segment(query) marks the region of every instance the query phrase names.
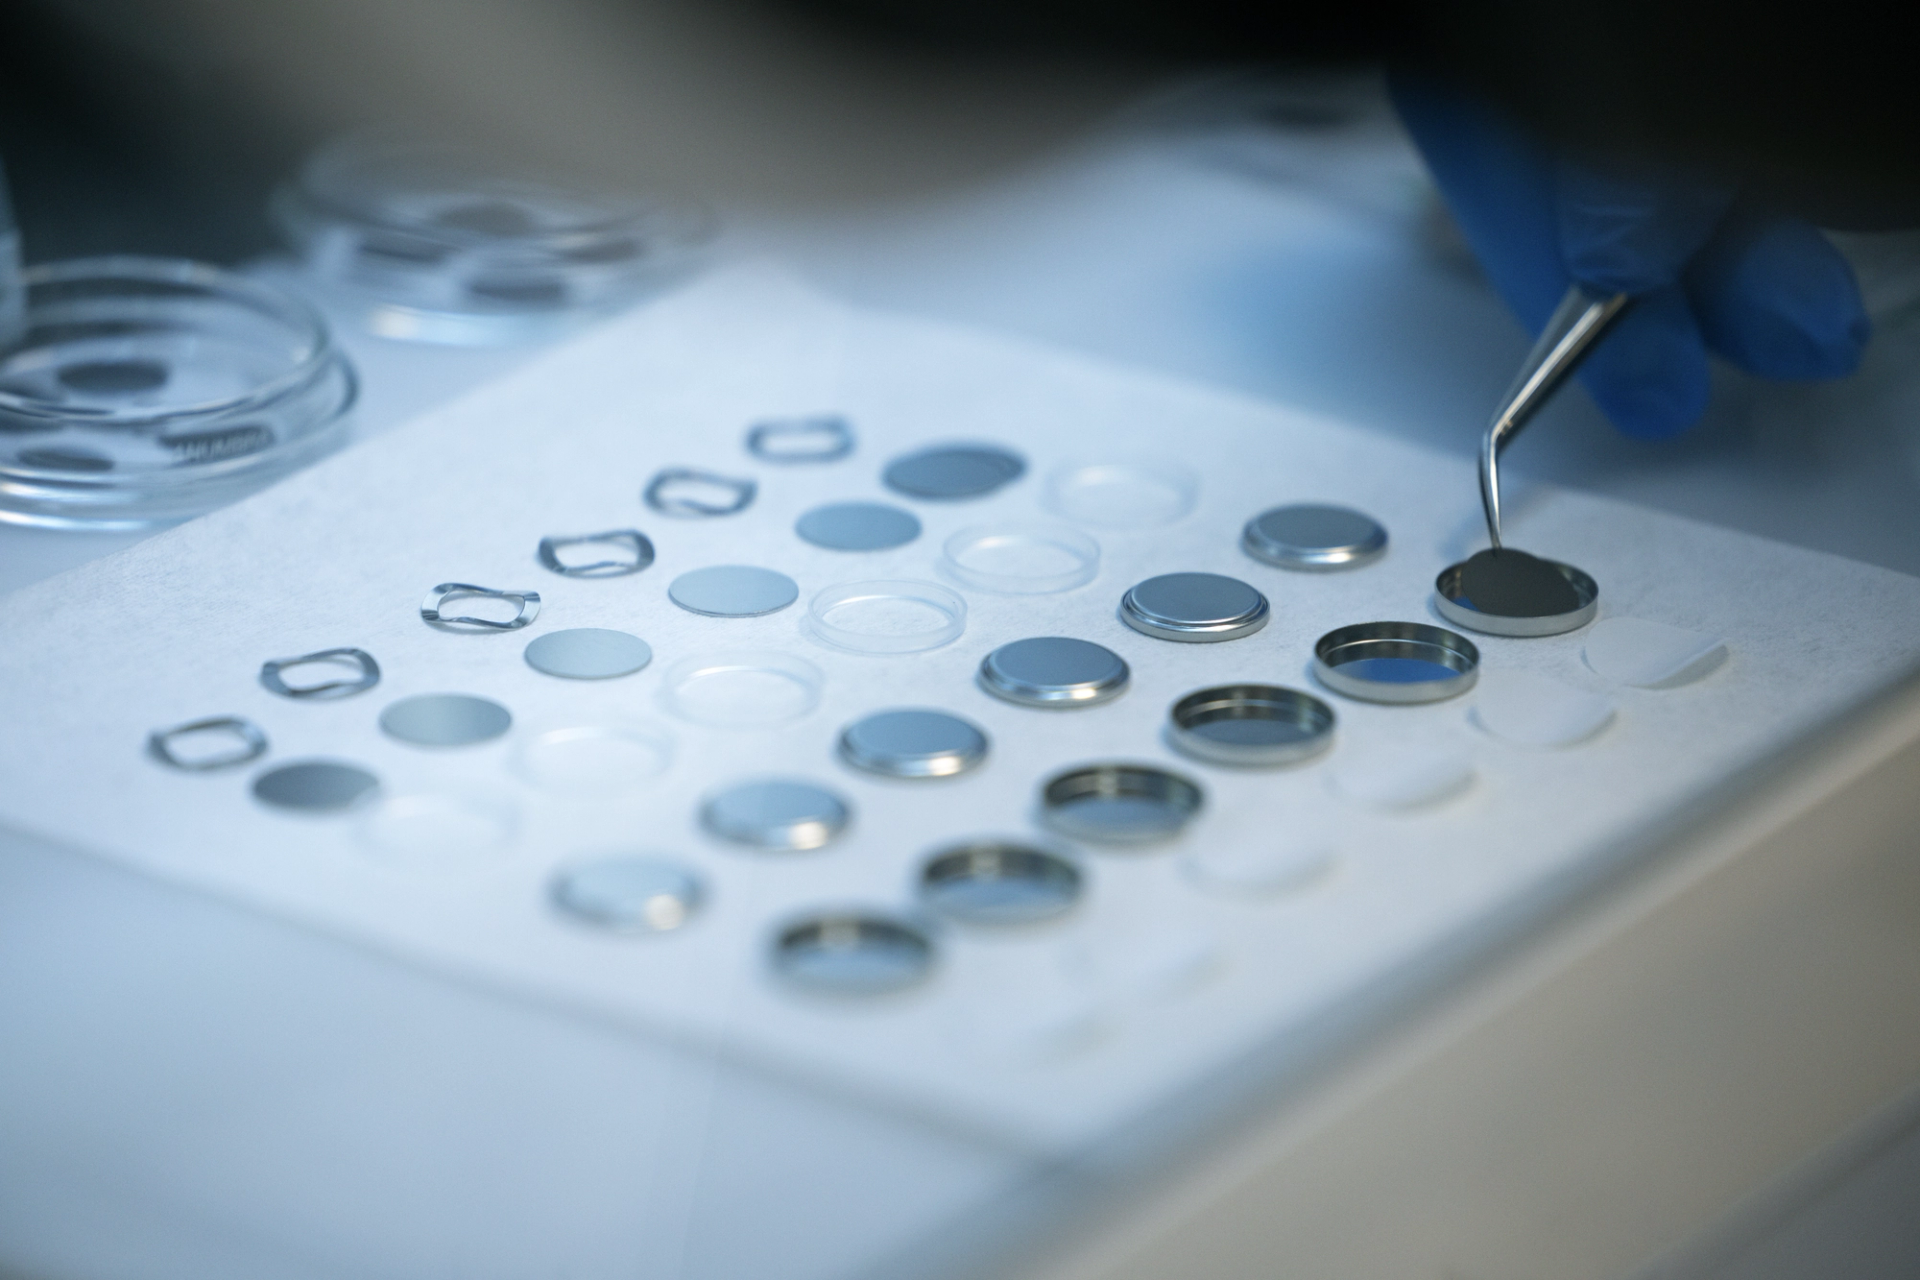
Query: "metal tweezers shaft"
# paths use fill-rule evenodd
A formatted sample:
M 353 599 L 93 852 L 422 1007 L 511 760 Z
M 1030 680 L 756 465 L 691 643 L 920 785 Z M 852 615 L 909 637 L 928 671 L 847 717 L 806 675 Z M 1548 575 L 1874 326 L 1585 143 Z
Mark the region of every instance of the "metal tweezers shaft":
M 1564 295 L 1502 401 L 1485 438 L 1480 458 L 1479 481 L 1489 535 L 1493 549 L 1502 547 L 1498 467 L 1500 453 L 1577 367 L 1616 318 L 1624 311 L 1632 299 L 1625 292 L 1602 298 L 1593 296 L 1576 283 Z

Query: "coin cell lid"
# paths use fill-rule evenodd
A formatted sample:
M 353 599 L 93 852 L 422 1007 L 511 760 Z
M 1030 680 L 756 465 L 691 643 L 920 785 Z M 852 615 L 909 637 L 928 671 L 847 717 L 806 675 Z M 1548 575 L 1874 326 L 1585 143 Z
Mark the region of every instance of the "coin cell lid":
M 1274 766 L 1294 763 L 1317 756 L 1332 744 L 1336 716 L 1327 703 L 1304 692 L 1278 686 L 1240 683 L 1199 690 L 1178 700 L 1171 709 L 1167 735 L 1171 745 L 1188 756 L 1214 764 L 1249 766 Z
M 962 718 L 935 710 L 901 709 L 874 713 L 851 724 L 842 732 L 838 746 L 841 757 L 850 765 L 872 773 L 901 778 L 947 778 L 970 770 L 985 760 L 989 745 L 986 733 Z
M 1123 693 L 1131 677 L 1127 663 L 1115 653 L 1093 642 L 1066 637 L 1036 637 L 1007 643 L 989 653 L 981 664 L 977 678 L 984 689 L 995 696 L 1020 705 L 1045 708 L 1088 707 L 1109 701 Z
M 677 577 L 669 587 L 669 598 L 688 612 L 714 617 L 752 617 L 773 613 L 790 605 L 798 598 L 798 586 L 792 579 L 775 571 L 752 566 L 722 565 L 690 571 Z
M 815 638 L 832 647 L 868 654 L 896 654 L 928 651 L 954 641 L 965 631 L 966 605 L 958 594 L 934 583 L 910 580 L 877 580 L 840 584 L 822 590 L 810 601 L 807 624 Z
M 740 784 L 712 796 L 701 809 L 701 823 L 712 834 L 735 843 L 775 850 L 809 850 L 822 847 L 843 831 L 852 817 L 848 805 L 830 790 L 799 780 L 767 779 Z
M 1272 508 L 1251 519 L 1243 529 L 1242 547 L 1252 557 L 1281 568 L 1308 571 L 1332 571 L 1360 567 L 1378 560 L 1385 552 L 1389 541 L 1386 529 L 1371 517 L 1347 507 L 1316 504 L 1297 504 Z
M 1189 572 L 1163 575 L 1143 581 L 1127 591 L 1121 602 L 1121 617 L 1132 629 L 1156 638 L 1185 642 L 1218 642 L 1244 637 L 1260 630 L 1271 617 L 1266 597 L 1248 584 L 1222 575 Z
M 639 856 L 613 856 L 587 861 L 561 871 L 552 882 L 550 893 L 555 906 L 574 918 L 613 931 L 639 934 L 669 932 L 683 927 L 699 909 L 705 895 L 700 881 L 690 870 L 668 859 Z
M 826 463 L 839 460 L 851 454 L 855 446 L 855 438 L 850 424 L 839 415 L 815 415 L 764 421 L 753 425 L 747 433 L 746 446 L 749 453 L 762 461 L 779 464 Z
M 1198 785 L 1178 774 L 1152 766 L 1115 763 L 1095 765 L 1066 771 L 1046 782 L 1041 797 L 1043 819 L 1057 831 L 1072 838 L 1103 844 L 1145 844 L 1176 837 L 1203 805 L 1203 794 Z
M 303 700 L 333 700 L 347 697 L 374 687 L 381 679 L 380 667 L 371 655 L 357 648 L 337 647 L 290 658 L 270 660 L 263 664 L 259 676 L 261 684 L 270 691 L 284 697 Z M 289 684 L 284 674 L 291 669 L 319 665 L 352 669 L 351 678 Z
M 770 957 L 774 972 L 795 986 L 824 995 L 875 996 L 902 990 L 920 982 L 931 972 L 936 952 L 927 934 L 914 925 L 879 912 L 837 911 L 814 914 L 785 925 L 775 934 Z
M 859 552 L 886 550 L 912 542 L 920 536 L 922 525 L 918 518 L 906 510 L 885 504 L 866 502 L 842 502 L 817 507 L 802 515 L 795 526 L 796 533 L 805 541 L 828 550 Z
M 885 485 L 908 496 L 928 500 L 958 500 L 983 497 L 1022 477 L 1027 463 L 1018 454 L 989 444 L 935 446 L 902 456 L 889 463 L 882 474 Z
M 626 575 L 642 571 L 651 565 L 655 558 L 655 548 L 646 535 L 637 530 L 627 529 L 580 535 L 543 537 L 538 544 L 537 557 L 542 566 L 555 573 L 574 578 L 601 578 Z M 561 550 L 574 547 L 603 549 L 600 554 L 613 553 L 612 558 L 568 560 L 559 555 Z
M 1599 589 L 1594 579 L 1575 567 L 1509 548 L 1483 551 L 1443 571 L 1436 580 L 1435 608 L 1450 622 L 1469 629 L 1500 636 L 1534 638 L 1565 633 L 1586 625 L 1597 616 Z
M 1473 686 L 1479 670 L 1479 652 L 1472 642 L 1452 631 L 1419 623 L 1377 622 L 1344 627 L 1323 635 L 1315 646 L 1314 673 L 1332 691 L 1365 701 L 1399 704 L 1434 702 L 1457 696 Z
M 420 607 L 420 617 L 426 622 L 437 627 L 479 630 L 514 630 L 526 627 L 538 616 L 542 597 L 536 591 L 502 590 L 471 584 L 451 582 L 438 584 L 426 595 Z M 464 599 L 502 600 L 515 607 L 514 617 L 505 620 L 463 615 L 449 615 L 447 608 L 449 602 Z
M 1083 876 L 1073 863 L 1052 853 L 1011 842 L 983 841 L 964 844 L 935 854 L 925 865 L 920 876 L 920 896 L 927 906 L 940 915 L 962 923 L 991 926 L 1017 926 L 1055 918 L 1072 908 L 1081 896 Z
M 963 585 L 1004 594 L 1046 594 L 1069 590 L 1091 581 L 1099 570 L 1100 556 L 1099 544 L 1085 534 L 1066 526 L 1038 524 L 979 525 L 957 531 L 944 542 L 942 568 Z

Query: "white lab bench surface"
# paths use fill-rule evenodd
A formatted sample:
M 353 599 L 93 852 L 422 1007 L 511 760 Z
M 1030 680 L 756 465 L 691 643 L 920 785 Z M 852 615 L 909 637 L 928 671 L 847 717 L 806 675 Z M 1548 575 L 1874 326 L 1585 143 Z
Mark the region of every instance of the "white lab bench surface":
M 1856 1168 L 1890 1166 L 1887 1143 L 1920 1116 L 1920 863 L 1911 856 L 1920 808 L 1920 696 L 1910 689 L 1782 762 L 1775 773 L 1676 831 L 1671 853 L 1446 992 L 1367 1032 L 1241 1123 L 1031 1236 L 1020 1203 L 1075 1206 L 1088 1181 L 932 1125 L 491 995 L 13 833 L 0 832 L 0 1275 L 56 1278 L 888 1276 L 970 1262 L 982 1233 L 1017 1243 L 993 1268 L 1049 1277 L 1320 1275 L 1521 1277 L 1758 1276 L 1767 1232 Z M 1391 130 L 1361 121 L 1330 167 L 1318 134 L 1285 142 L 1220 127 L 1138 126 L 990 189 L 851 221 L 736 216 L 725 254 L 776 257 L 847 299 L 1022 334 L 1308 407 L 1467 454 L 1527 339 L 1434 230 L 1417 167 Z M 1920 392 L 1915 332 L 1892 327 L 1853 380 L 1783 388 L 1724 374 L 1710 422 L 1671 446 L 1620 440 L 1576 392 L 1556 404 L 1509 454 L 1513 470 L 1910 572 L 1920 571 Z M 357 430 L 376 433 L 515 366 L 525 351 L 414 348 L 348 335 L 366 387 Z M 12 588 L 126 545 L 138 535 L 0 529 L 0 587 Z M 1849 1247 L 1880 1247 L 1855 1220 Z

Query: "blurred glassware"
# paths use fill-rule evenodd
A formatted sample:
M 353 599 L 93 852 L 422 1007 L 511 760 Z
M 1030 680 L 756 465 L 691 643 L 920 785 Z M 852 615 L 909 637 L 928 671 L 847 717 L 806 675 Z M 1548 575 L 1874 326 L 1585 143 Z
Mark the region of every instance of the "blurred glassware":
M 120 256 L 42 264 L 25 270 L 23 329 L 0 344 L 0 521 L 72 528 L 140 528 L 179 520 L 231 501 L 321 457 L 343 441 L 358 382 L 315 309 L 279 290 L 208 265 L 178 259 Z
M 383 337 L 463 345 L 494 345 L 544 338 L 623 308 L 690 275 L 715 228 L 712 214 L 702 206 L 597 193 L 547 176 L 515 171 L 472 151 L 391 136 L 353 135 L 321 147 L 272 198 L 272 214 L 318 292 Z

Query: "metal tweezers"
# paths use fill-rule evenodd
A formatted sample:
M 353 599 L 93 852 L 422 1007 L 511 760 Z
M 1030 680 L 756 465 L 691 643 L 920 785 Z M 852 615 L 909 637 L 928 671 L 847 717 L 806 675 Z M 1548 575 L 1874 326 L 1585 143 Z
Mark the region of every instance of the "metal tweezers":
M 1484 440 L 1478 477 L 1491 546 L 1497 551 L 1502 546 L 1498 470 L 1499 454 L 1583 361 L 1606 330 L 1625 311 L 1632 298 L 1624 293 L 1598 298 L 1576 283 L 1564 295 L 1501 403 Z

